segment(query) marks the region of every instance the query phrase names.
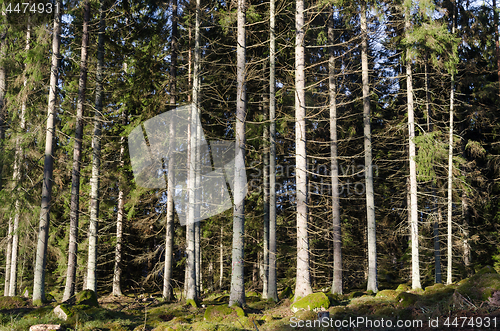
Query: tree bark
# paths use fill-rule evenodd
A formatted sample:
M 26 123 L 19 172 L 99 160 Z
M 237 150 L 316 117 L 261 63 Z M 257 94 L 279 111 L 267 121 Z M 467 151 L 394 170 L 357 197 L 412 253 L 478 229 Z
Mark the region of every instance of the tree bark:
M 219 276 L 219 290 L 222 290 L 223 283 L 224 261 L 224 255 L 223 236 L 223 227 L 221 227 L 220 242 L 220 258 L 219 265 L 220 263 Z
M 42 197 L 40 219 L 36 255 L 36 260 L 34 273 L 33 302 L 35 305 L 39 305 L 45 301 L 45 291 L 44 287 L 48 236 L 49 232 L 51 199 L 53 168 L 53 147 L 55 131 L 56 101 L 57 95 L 56 91 L 59 72 L 60 25 L 61 15 L 61 2 L 58 0 L 55 4 L 52 47 L 51 71 L 48 104 L 48 113 L 46 134 L 45 151 L 44 166 L 42 186 Z
M 276 133 L 276 94 L 275 65 L 276 46 L 275 45 L 275 0 L 270 0 L 270 58 L 269 89 L 269 119 L 270 123 L 269 134 L 270 141 L 269 150 L 269 222 L 269 256 L 268 279 L 268 289 L 267 298 L 278 302 L 276 268 L 276 255 L 277 251 L 276 236 L 276 175 L 276 145 L 275 141 Z
M 376 225 L 374 199 L 372 160 L 371 127 L 369 79 L 368 64 L 368 34 L 366 14 L 366 1 L 362 2 L 360 17 L 362 40 L 361 54 L 362 66 L 363 103 L 364 140 L 365 156 L 365 167 L 364 171 L 365 175 L 366 193 L 367 223 L 368 251 L 368 277 L 367 290 L 371 290 L 375 293 L 378 291 L 377 286 L 377 264 L 376 241 Z
M 185 286 L 186 300 L 198 300 L 196 277 L 195 225 L 195 210 L 194 206 L 195 200 L 195 191 L 196 147 L 196 131 L 194 130 L 197 119 L 195 117 L 199 104 L 200 81 L 198 76 L 200 71 L 200 0 L 196 0 L 195 29 L 195 44 L 193 69 L 192 104 L 193 106 L 190 119 L 190 124 L 188 127 L 188 161 L 189 165 L 188 188 L 189 199 L 188 218 L 186 225 L 187 247 L 187 258 Z
M 4 296 L 9 296 L 10 286 L 11 265 L 12 247 L 12 220 L 13 219 L 9 218 L 8 225 L 7 241 L 6 256 L 6 262 L 4 290 Z
M 0 153 L 3 153 L 3 144 L 5 137 L 5 126 L 6 110 L 4 106 L 5 104 L 6 85 L 7 83 L 6 79 L 7 77 L 6 73 L 6 69 L 3 62 L 6 57 L 6 44 L 7 30 L 7 26 L 5 23 L 4 28 L 5 31 L 0 32 Z M 0 191 L 3 186 L 3 161 L 4 160 L 0 159 Z
M 307 198 L 308 194 L 307 181 L 306 127 L 305 80 L 305 55 L 304 40 L 305 36 L 304 17 L 304 0 L 296 0 L 296 14 L 295 18 L 296 32 L 295 55 L 295 135 L 296 155 L 296 168 L 297 230 L 297 262 L 295 296 L 295 300 L 306 296 L 312 293 L 310 278 L 310 266 L 309 249 L 308 226 L 308 213 Z
M 87 50 L 89 41 L 88 26 L 90 19 L 90 8 L 89 1 L 85 0 L 84 5 L 84 16 L 81 55 L 79 85 L 77 104 L 76 124 L 74 148 L 72 176 L 71 193 L 70 222 L 69 241 L 68 260 L 66 282 L 63 298 L 63 302 L 71 298 L 75 293 L 75 283 L 77 264 L 78 226 L 79 218 L 79 201 L 80 173 L 82 144 L 83 130 L 83 120 L 87 75 L 87 60 L 88 54 Z
M 167 204 L 165 250 L 164 282 L 163 285 L 163 296 L 167 302 L 173 300 L 173 290 L 171 282 L 172 276 L 173 246 L 174 224 L 174 175 L 173 177 L 174 170 L 173 153 L 176 152 L 170 149 L 169 153 L 167 181 Z M 177 0 L 172 0 L 172 16 L 171 47 L 172 51 L 171 56 L 171 60 L 170 75 L 171 79 L 170 98 L 170 105 L 172 109 L 176 107 L 176 84 L 177 62 L 177 27 L 178 17 Z M 171 121 L 169 129 L 170 136 L 169 138 L 171 142 L 174 138 L 174 121 Z
M 263 146 L 263 193 L 264 197 L 263 202 L 264 213 L 263 226 L 263 241 L 262 270 L 262 283 L 263 281 L 262 299 L 267 299 L 268 295 L 268 280 L 269 258 L 269 149 L 268 145 L 269 137 L 269 132 L 267 118 L 268 117 L 266 112 L 264 112 Z M 264 111 L 265 105 L 268 103 L 266 95 L 261 105 L 261 111 Z
M 340 213 L 339 190 L 339 185 L 337 137 L 337 95 L 335 73 L 334 37 L 333 6 L 331 6 L 329 11 L 328 26 L 329 67 L 329 100 L 330 122 L 330 139 L 331 161 L 332 198 L 332 214 L 333 236 L 333 281 L 331 291 L 333 293 L 342 294 L 342 245 L 341 226 Z
M 246 32 L 246 15 L 245 0 L 238 0 L 237 23 L 237 96 L 235 134 L 236 135 L 235 152 L 234 202 L 233 225 L 232 258 L 231 289 L 230 293 L 229 306 L 236 304 L 241 306 L 245 304 L 244 275 L 244 243 L 245 203 L 244 199 L 246 171 L 245 166 L 245 129 L 246 107 L 246 40 L 245 36 Z
M 415 156 L 416 158 L 415 133 L 414 106 L 413 97 L 412 68 L 412 59 L 407 51 L 406 60 L 406 71 L 407 93 L 408 122 L 409 140 L 410 191 L 409 223 L 410 225 L 412 265 L 412 289 L 416 289 L 421 288 L 420 278 L 419 261 L 418 225 L 418 212 L 417 189 L 416 167 Z M 411 26 L 409 9 L 406 9 L 405 16 L 405 28 L 407 36 L 408 36 Z
M 101 148 L 102 106 L 104 94 L 103 88 L 104 68 L 104 42 L 105 24 L 104 1 L 101 1 L 99 12 L 100 12 L 98 42 L 97 61 L 95 111 L 94 120 L 94 131 L 92 143 L 93 156 L 92 161 L 91 193 L 90 210 L 89 241 L 87 276 L 87 281 L 86 288 L 92 290 L 97 293 L 97 280 L 96 276 L 97 268 L 97 256 L 99 202 L 100 197 L 99 193 L 100 177 Z
M 453 257 L 452 246 L 452 208 L 453 200 L 452 202 L 453 186 L 453 128 L 454 106 L 454 98 L 455 78 L 454 73 L 451 74 L 450 99 L 450 113 L 449 136 L 448 169 L 448 186 L 447 217 L 447 231 L 448 229 L 447 238 L 447 277 L 446 284 L 448 285 L 452 283 L 452 261 Z M 456 34 L 455 33 L 455 4 L 453 1 L 452 26 L 452 35 Z
M 113 277 L 112 296 L 122 296 L 121 286 L 122 264 L 122 253 L 123 231 L 124 202 L 124 197 L 123 180 L 124 179 L 120 178 L 119 183 L 119 188 L 118 201 L 117 212 L 116 235 L 115 258 Z M 120 168 L 123 172 L 124 168 L 125 138 L 123 135 L 120 139 Z M 127 123 L 127 113 L 125 108 L 122 113 L 122 124 L 124 127 Z M 125 64 L 125 74 L 127 70 L 127 68 Z

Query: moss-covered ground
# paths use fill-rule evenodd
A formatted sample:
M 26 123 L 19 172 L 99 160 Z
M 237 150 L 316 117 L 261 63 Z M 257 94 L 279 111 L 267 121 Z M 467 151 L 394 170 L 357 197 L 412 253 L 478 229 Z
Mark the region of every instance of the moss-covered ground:
M 500 296 L 500 276 L 494 272 L 480 272 L 469 278 L 447 286 L 440 284 L 428 286 L 424 290 L 412 291 L 408 286 L 395 284 L 394 288 L 381 291 L 376 294 L 358 290 L 354 290 L 343 295 L 319 295 L 325 302 L 330 301 L 328 309 L 330 320 L 325 320 L 321 325 L 317 319 L 317 311 L 301 309 L 293 314 L 291 299 L 285 296 L 277 303 L 261 299 L 258 293 L 247 293 L 247 304 L 243 307 L 228 307 L 228 293 L 214 293 L 207 295 L 195 306 L 184 301 L 167 303 L 163 301 L 159 293 L 138 297 L 127 295 L 120 297 L 100 295 L 98 307 L 79 303 L 71 306 L 73 313 L 67 321 L 59 320 L 52 311 L 60 303 L 52 302 L 36 308 L 29 299 L 0 297 L 0 330 L 27 331 L 32 324 L 60 324 L 68 330 L 135 331 L 192 331 L 213 331 L 253 330 L 266 331 L 307 330 L 487 330 L 500 329 L 500 303 L 492 297 Z M 396 323 L 406 323 L 401 327 Z

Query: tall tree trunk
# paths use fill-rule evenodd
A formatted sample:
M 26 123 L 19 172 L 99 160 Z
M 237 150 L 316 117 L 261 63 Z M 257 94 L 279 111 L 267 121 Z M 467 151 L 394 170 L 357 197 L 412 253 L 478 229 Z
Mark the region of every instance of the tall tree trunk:
M 377 293 L 377 264 L 376 241 L 376 228 L 374 198 L 372 156 L 371 133 L 370 98 L 369 83 L 368 60 L 368 34 L 366 14 L 366 3 L 364 0 L 362 4 L 360 16 L 362 40 L 361 54 L 362 66 L 363 103 L 364 140 L 365 156 L 365 167 L 364 171 L 365 175 L 366 195 L 367 221 L 368 253 L 368 278 L 367 289 Z
M 12 231 L 13 229 L 12 224 L 12 220 L 13 219 L 9 218 L 8 225 L 7 241 L 6 254 L 6 262 L 5 275 L 4 292 L 4 296 L 9 296 L 10 286 L 11 265 L 12 247 Z
M 52 47 L 51 71 L 48 104 L 48 112 L 46 136 L 44 166 L 42 186 L 42 197 L 40 218 L 34 275 L 33 302 L 36 306 L 42 304 L 45 300 L 45 291 L 44 287 L 48 236 L 49 232 L 52 183 L 53 169 L 53 147 L 55 132 L 56 100 L 57 97 L 56 92 L 59 73 L 60 24 L 61 16 L 61 1 L 57 0 L 55 5 Z
M 447 217 L 447 231 L 448 229 L 447 238 L 447 277 L 446 284 L 448 285 L 452 283 L 452 262 L 453 258 L 452 245 L 452 216 L 453 172 L 453 128 L 454 106 L 454 98 L 455 78 L 454 73 L 451 74 L 450 99 L 450 116 L 449 133 L 449 137 L 448 170 L 448 186 Z M 455 33 L 455 15 L 456 9 L 455 4 L 453 1 L 452 26 L 452 35 L 456 34 Z
M 75 293 L 75 287 L 77 263 L 78 230 L 79 214 L 79 201 L 80 173 L 82 144 L 83 130 L 83 120 L 87 75 L 87 60 L 88 54 L 87 50 L 89 41 L 88 26 L 90 19 L 90 8 L 89 1 L 85 0 L 83 5 L 84 9 L 84 16 L 81 55 L 79 85 L 77 104 L 76 124 L 74 148 L 72 176 L 71 195 L 70 220 L 69 243 L 66 283 L 63 298 L 63 302 L 71 298 Z
M 262 270 L 262 283 L 263 281 L 262 299 L 267 299 L 268 295 L 268 280 L 269 258 L 269 148 L 268 144 L 269 136 L 269 132 L 267 118 L 267 114 L 264 110 L 265 106 L 268 102 L 268 98 L 265 95 L 259 109 L 264 112 L 264 116 L 263 143 L 263 183 L 264 197 L 263 202 L 264 206 L 263 233 L 263 241 Z
M 96 90 L 94 124 L 94 131 L 92 145 L 93 155 L 91 185 L 90 217 L 89 234 L 89 242 L 87 276 L 87 288 L 97 293 L 97 280 L 96 276 L 97 266 L 98 217 L 99 213 L 99 195 L 100 173 L 101 149 L 102 106 L 104 94 L 103 88 L 104 68 L 104 42 L 105 24 L 104 1 L 101 1 L 99 10 L 100 14 L 99 26 L 97 60 L 96 85 Z
M 19 234 L 20 202 L 16 193 L 15 210 L 14 221 L 12 231 L 12 241 L 10 265 L 9 290 L 9 296 L 16 296 L 17 278 L 17 269 Z M 16 187 L 18 187 L 21 179 L 21 173 L 22 159 L 24 158 L 21 143 L 21 136 L 25 131 L 26 126 L 25 122 L 26 112 L 26 102 L 24 98 L 21 105 L 20 124 L 21 133 L 16 138 L 16 145 L 14 166 L 13 181 Z M 28 19 L 25 50 L 27 51 L 30 49 L 31 33 L 31 23 L 29 15 Z M 26 90 L 27 78 L 25 74 L 23 85 Z
M 246 176 L 245 161 L 245 130 L 246 108 L 246 40 L 245 36 L 246 32 L 246 5 L 245 0 L 238 0 L 237 23 L 237 96 L 235 134 L 236 135 L 235 152 L 234 202 L 233 225 L 232 258 L 231 287 L 230 294 L 229 305 L 237 304 L 241 306 L 245 304 L 244 275 L 244 246 L 245 200 L 245 180 Z
M 188 252 L 186 271 L 185 291 L 187 300 L 198 300 L 196 277 L 196 262 L 195 239 L 195 210 L 194 206 L 195 200 L 195 192 L 196 148 L 196 136 L 195 125 L 197 120 L 196 116 L 199 104 L 200 81 L 198 76 L 200 71 L 200 0 L 196 0 L 195 29 L 195 44 L 194 55 L 192 97 L 192 110 L 190 118 L 190 124 L 188 127 L 188 158 L 189 168 L 188 185 L 189 203 L 188 218 L 186 226 L 187 246 L 187 254 Z
M 437 216 L 437 199 L 436 190 L 434 182 L 431 185 L 431 198 L 430 196 L 432 206 L 433 226 L 434 257 L 435 259 L 435 283 L 442 283 L 441 260 L 440 244 L 439 235 L 439 219 Z M 429 80 L 429 73 L 428 56 L 426 52 L 424 62 L 424 80 L 426 101 L 425 101 L 427 125 L 427 132 L 433 132 L 432 117 L 432 110 L 430 101 Z
M 118 201 L 117 212 L 116 235 L 115 258 L 113 278 L 112 296 L 122 296 L 121 286 L 122 264 L 122 253 L 123 231 L 124 199 L 123 179 L 119 179 L 119 188 Z M 120 140 L 120 168 L 123 172 L 124 165 L 125 137 L 122 136 Z M 126 111 L 124 110 L 122 114 L 122 125 L 126 125 L 127 119 Z
M 306 115 L 305 92 L 305 55 L 304 40 L 305 36 L 304 17 L 304 0 L 296 0 L 296 22 L 295 65 L 295 135 L 296 157 L 296 167 L 297 233 L 297 264 L 296 277 L 295 300 L 312 293 L 310 278 L 309 242 L 308 233 L 308 213 L 307 198 L 308 194 L 307 187 L 306 123 L 305 119 Z
M 340 214 L 339 191 L 339 183 L 337 141 L 337 96 L 335 73 L 334 37 L 333 6 L 331 6 L 329 11 L 328 26 L 329 65 L 329 100 L 330 122 L 330 139 L 331 161 L 332 198 L 332 213 L 333 235 L 333 280 L 331 292 L 333 293 L 342 294 L 342 246 L 341 225 Z
M 172 159 L 174 151 L 170 148 L 169 152 L 167 186 L 167 204 L 165 250 L 164 282 L 163 285 L 163 296 L 166 301 L 171 301 L 173 297 L 173 290 L 171 282 L 172 274 L 173 248 L 174 216 L 174 175 L 174 163 Z M 172 109 L 176 107 L 176 84 L 177 62 L 177 25 L 178 19 L 177 0 L 172 0 L 172 16 L 171 47 L 172 51 L 171 55 L 170 78 L 171 76 L 170 101 L 170 105 Z M 173 141 L 174 137 L 174 121 L 171 121 L 169 129 L 170 141 Z
M 276 155 L 276 145 L 275 141 L 276 133 L 276 98 L 275 91 L 276 87 L 275 74 L 275 56 L 276 52 L 275 39 L 275 0 L 270 0 L 270 65 L 269 82 L 269 111 L 270 129 L 269 136 L 270 139 L 269 152 L 269 236 L 268 291 L 267 298 L 276 301 L 278 300 L 277 288 L 276 265 L 276 254 L 277 250 L 276 237 Z
M 417 190 L 416 165 L 415 158 L 416 157 L 415 134 L 414 106 L 413 97 L 412 68 L 412 61 L 408 50 L 406 57 L 406 71 L 407 93 L 408 123 L 409 141 L 410 189 L 410 196 L 409 219 L 411 239 L 412 271 L 412 289 L 416 289 L 421 288 L 420 278 L 419 261 L 418 225 L 418 213 Z M 405 16 L 405 31 L 408 36 L 411 27 L 410 18 L 410 13 L 409 9 L 406 9 Z

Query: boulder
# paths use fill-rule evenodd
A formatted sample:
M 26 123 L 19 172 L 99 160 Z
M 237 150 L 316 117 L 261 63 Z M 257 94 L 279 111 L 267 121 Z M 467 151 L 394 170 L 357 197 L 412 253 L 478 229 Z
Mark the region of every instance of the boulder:
M 34 325 L 30 327 L 29 331 L 52 331 L 63 330 L 61 326 L 61 325 L 44 324 L 40 324 L 38 325 Z
M 59 305 L 54 308 L 53 312 L 56 316 L 58 318 L 65 321 L 69 318 L 71 314 L 66 305 L 62 304 L 64 305 Z
M 305 297 L 298 300 L 291 305 L 291 309 L 294 313 L 300 310 L 315 310 L 315 311 L 320 309 L 325 310 L 329 308 L 330 302 L 326 294 L 322 292 L 317 292 L 319 293 L 314 293 L 310 294 Z

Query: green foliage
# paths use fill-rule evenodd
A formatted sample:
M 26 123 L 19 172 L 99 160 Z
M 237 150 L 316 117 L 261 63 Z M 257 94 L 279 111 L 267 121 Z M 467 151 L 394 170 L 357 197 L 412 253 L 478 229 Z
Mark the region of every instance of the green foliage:
M 76 298 L 76 304 L 79 305 L 87 305 L 93 307 L 97 307 L 99 306 L 96 293 L 93 291 L 88 289 L 77 293 Z
M 299 310 L 313 310 L 319 308 L 326 309 L 330 306 L 330 302 L 328 297 L 322 291 L 318 293 L 314 293 L 307 295 L 307 296 L 296 301 L 291 305 L 291 309 L 294 313 Z
M 417 174 L 418 181 L 431 181 L 435 184 L 437 180 L 436 172 L 436 168 L 439 164 L 443 164 L 446 160 L 448 156 L 448 145 L 441 140 L 442 136 L 439 130 L 422 134 L 415 137 L 415 143 L 418 148 L 418 151 L 416 156 Z

